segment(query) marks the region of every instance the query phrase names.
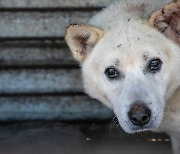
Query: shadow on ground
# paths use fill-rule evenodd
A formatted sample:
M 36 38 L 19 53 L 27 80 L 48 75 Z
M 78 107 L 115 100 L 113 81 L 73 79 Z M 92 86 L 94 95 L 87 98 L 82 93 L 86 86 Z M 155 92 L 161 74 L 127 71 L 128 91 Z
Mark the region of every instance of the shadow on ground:
M 163 134 L 153 134 L 149 133 L 132 135 L 126 135 L 121 129 L 117 128 L 112 128 L 110 133 L 110 128 L 109 124 L 105 123 L 95 124 L 65 124 L 55 122 L 51 123 L 30 123 L 12 124 L 0 125 L 0 154 L 172 154 L 171 150 L 169 138 Z

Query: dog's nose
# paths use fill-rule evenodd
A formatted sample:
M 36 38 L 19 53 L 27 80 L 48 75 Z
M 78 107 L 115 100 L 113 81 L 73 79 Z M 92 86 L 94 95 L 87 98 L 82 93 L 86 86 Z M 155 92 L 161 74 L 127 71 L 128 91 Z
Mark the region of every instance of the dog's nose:
M 144 103 L 135 103 L 131 108 L 128 114 L 130 120 L 135 126 L 139 126 L 142 127 L 146 125 L 146 123 L 147 125 L 151 117 L 151 113 L 150 109 L 149 109 L 144 105 L 142 104 Z

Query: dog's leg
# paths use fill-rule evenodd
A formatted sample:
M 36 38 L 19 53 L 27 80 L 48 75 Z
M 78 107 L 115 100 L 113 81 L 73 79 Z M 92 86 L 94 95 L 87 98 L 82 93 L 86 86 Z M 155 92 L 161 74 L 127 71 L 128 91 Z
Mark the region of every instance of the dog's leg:
M 180 154 L 180 138 L 177 133 L 176 135 L 174 134 L 172 135 L 171 136 L 172 148 L 174 153 L 172 154 Z

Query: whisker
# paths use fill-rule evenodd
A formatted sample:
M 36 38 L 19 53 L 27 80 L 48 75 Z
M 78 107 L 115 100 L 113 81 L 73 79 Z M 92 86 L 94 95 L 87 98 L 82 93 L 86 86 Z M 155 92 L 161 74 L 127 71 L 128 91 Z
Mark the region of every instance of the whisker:
M 114 125 L 115 125 L 117 121 L 117 117 L 115 116 L 112 120 L 110 126 L 110 133 L 114 132 L 113 131 Z

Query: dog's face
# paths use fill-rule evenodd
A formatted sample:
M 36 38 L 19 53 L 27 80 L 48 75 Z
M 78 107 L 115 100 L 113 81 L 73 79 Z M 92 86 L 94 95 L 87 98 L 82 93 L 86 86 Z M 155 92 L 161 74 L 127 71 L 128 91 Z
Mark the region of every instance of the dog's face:
M 89 55 L 82 65 L 83 78 L 86 91 L 93 97 L 98 99 L 114 109 L 114 111 L 120 123 L 124 130 L 130 133 L 138 131 L 153 129 L 157 128 L 160 124 L 163 117 L 165 105 L 165 99 L 168 86 L 170 84 L 172 77 L 170 63 L 173 61 L 169 44 L 163 43 L 167 41 L 157 32 L 152 31 L 149 29 L 137 28 L 134 32 L 134 25 L 130 31 L 129 27 L 130 34 L 125 34 L 118 35 L 117 30 L 105 34 L 103 38 Z
M 171 88 L 171 86 L 174 82 L 175 78 L 172 73 L 176 64 L 172 50 L 176 48 L 176 45 L 166 38 L 160 33 L 145 23 L 140 22 L 136 23 L 133 22 L 122 31 L 119 26 L 110 28 L 112 29 L 107 32 L 96 27 L 80 25 L 73 25 L 68 28 L 66 39 L 76 59 L 81 62 L 83 78 L 85 89 L 88 94 L 102 102 L 113 109 L 122 127 L 126 132 L 131 133 L 142 131 L 155 129 L 159 127 L 163 118 L 166 100 L 168 92 Z

